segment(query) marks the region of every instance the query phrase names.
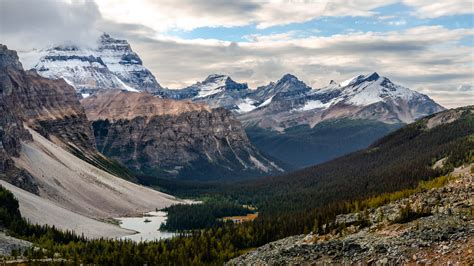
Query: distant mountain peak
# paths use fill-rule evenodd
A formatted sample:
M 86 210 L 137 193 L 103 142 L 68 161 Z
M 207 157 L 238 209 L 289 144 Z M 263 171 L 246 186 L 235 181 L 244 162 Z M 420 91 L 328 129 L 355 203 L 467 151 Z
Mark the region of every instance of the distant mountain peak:
M 371 73 L 366 75 L 361 74 L 354 77 L 346 80 L 340 83 L 341 86 L 343 87 L 351 85 L 359 84 L 363 82 L 368 82 L 377 80 L 382 77 L 376 72 Z
M 132 91 L 139 91 L 158 92 L 163 89 L 156 80 L 152 73 L 148 69 L 144 67 L 141 59 L 132 49 L 130 45 L 126 40 L 116 39 L 112 37 L 107 33 L 103 33 L 97 40 L 98 44 L 98 48 L 92 48 L 80 47 L 75 44 L 67 44 L 54 47 L 45 51 L 46 53 L 35 66 L 35 68 L 39 74 L 45 77 L 55 79 L 62 78 L 75 87 L 77 92 L 85 96 L 100 90 L 109 89 L 118 89 Z
M 206 80 L 219 79 L 224 79 L 231 78 L 227 75 L 215 73 L 214 74 L 210 74 L 206 79 Z
M 277 82 L 285 82 L 290 81 L 297 80 L 299 81 L 297 77 L 295 75 L 288 73 L 284 75 L 283 75 L 281 79 Z
M 107 33 L 105 32 L 104 31 L 100 37 L 100 39 L 108 39 L 112 37 Z
M 365 81 L 371 81 L 378 80 L 380 77 L 378 73 L 376 72 L 374 72 L 370 74 L 365 76 Z

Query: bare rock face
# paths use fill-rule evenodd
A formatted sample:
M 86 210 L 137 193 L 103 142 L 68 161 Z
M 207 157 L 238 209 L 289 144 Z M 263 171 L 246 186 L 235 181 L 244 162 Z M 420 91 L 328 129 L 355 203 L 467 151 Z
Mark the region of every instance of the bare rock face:
M 123 163 L 138 173 L 164 177 L 174 177 L 190 179 L 198 179 L 239 178 L 274 173 L 282 171 L 278 166 L 259 152 L 249 141 L 239 121 L 234 118 L 228 110 L 222 109 L 210 109 L 205 105 L 186 102 L 160 99 L 146 93 L 120 92 L 112 90 L 94 95 L 81 101 L 89 118 L 94 121 L 93 125 L 97 146 L 100 152 Z
M 62 80 L 49 80 L 41 77 L 32 71 L 24 71 L 15 51 L 9 50 L 4 45 L 0 45 L 0 157 L 0 175 L 9 182 L 30 191 L 36 191 L 32 180 L 28 173 L 15 167 L 12 158 L 20 156 L 22 141 L 31 141 L 32 137 L 24 126 L 27 126 L 37 131 L 54 142 L 65 147 L 72 146 L 81 151 L 94 153 L 96 151 L 94 138 L 90 124 L 76 96 L 74 89 Z
M 9 78 L 7 71 L 10 69 L 13 71 L 18 71 L 22 69 L 22 67 L 18 60 L 18 56 L 14 51 L 8 50 L 6 46 L 0 44 L 0 114 L 1 112 L 0 121 L 0 173 L 8 171 L 14 167 L 12 162 L 9 156 L 19 156 L 21 149 L 21 141 L 24 140 L 26 141 L 31 140 L 31 135 L 24 129 L 22 120 L 17 111 L 15 111 L 14 94 L 14 83 Z
M 95 143 L 90 124 L 83 109 L 80 105 L 73 87 L 69 85 L 63 80 L 52 80 L 46 79 L 40 76 L 33 71 L 24 72 L 22 71 L 8 71 L 7 75 L 12 82 L 14 91 L 16 106 L 26 124 L 30 127 L 46 137 L 61 145 L 74 145 L 83 151 L 95 152 Z

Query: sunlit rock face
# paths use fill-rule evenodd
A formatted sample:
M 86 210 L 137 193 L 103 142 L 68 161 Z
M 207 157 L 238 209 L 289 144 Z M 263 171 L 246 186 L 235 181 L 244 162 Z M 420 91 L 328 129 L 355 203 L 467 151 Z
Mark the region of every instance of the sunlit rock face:
M 273 161 L 262 154 L 251 144 L 241 124 L 229 111 L 222 108 L 212 109 L 205 104 L 159 98 L 146 93 L 107 91 L 89 97 L 81 101 L 93 125 L 98 149 L 107 156 L 117 159 L 138 173 L 164 177 L 175 177 L 183 179 L 230 179 L 252 177 L 277 173 L 283 171 Z

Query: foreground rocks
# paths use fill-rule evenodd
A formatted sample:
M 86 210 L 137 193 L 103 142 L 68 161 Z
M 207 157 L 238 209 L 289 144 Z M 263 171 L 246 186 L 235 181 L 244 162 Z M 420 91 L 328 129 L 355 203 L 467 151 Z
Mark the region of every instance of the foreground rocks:
M 11 255 L 13 250 L 18 251 L 22 251 L 30 247 L 31 247 L 32 243 L 9 236 L 0 228 L 0 263 L 1 261 L 1 257 L 5 256 L 9 256 Z
M 344 228 L 338 232 L 335 231 L 327 235 L 320 235 L 312 234 L 289 237 L 266 245 L 233 260 L 229 264 L 244 264 L 255 265 L 278 264 L 360 264 L 373 264 L 377 265 L 394 264 L 468 265 L 474 263 L 474 175 L 469 172 L 470 167 L 456 170 L 460 177 L 450 181 L 445 187 L 417 193 L 409 197 L 366 212 L 337 216 L 337 223 Z M 423 207 L 430 210 L 429 216 L 424 217 L 405 223 L 397 223 L 396 220 L 401 209 L 407 206 L 408 202 L 413 209 Z M 359 216 L 369 220 L 372 225 L 363 229 L 353 225 L 344 226 L 360 219 Z M 388 214 L 381 217 L 381 213 Z

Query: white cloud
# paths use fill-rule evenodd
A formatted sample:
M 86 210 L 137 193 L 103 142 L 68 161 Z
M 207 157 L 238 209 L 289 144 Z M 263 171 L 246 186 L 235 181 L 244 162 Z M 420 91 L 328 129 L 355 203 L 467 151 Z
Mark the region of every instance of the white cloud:
M 254 24 L 260 29 L 267 28 L 273 26 L 305 22 L 316 18 L 336 16 L 372 16 L 377 14 L 374 9 L 398 2 L 414 8 L 414 15 L 424 18 L 433 18 L 448 15 L 467 14 L 474 13 L 472 0 L 455 0 L 443 1 L 421 0 L 244 0 L 236 1 L 214 0 L 137 0 L 133 1 L 121 0 L 98 0 L 100 10 L 106 19 L 123 23 L 141 24 L 160 32 L 165 32 L 171 30 L 190 30 L 201 27 L 227 27 L 242 26 Z M 392 20 L 393 25 L 401 25 L 407 23 L 402 20 Z M 393 16 L 380 16 L 379 19 L 395 18 Z
M 403 0 L 403 3 L 414 8 L 415 9 L 414 14 L 419 17 L 424 18 L 435 18 L 450 15 L 470 14 L 474 13 L 474 2 L 471 0 L 447 0 L 443 1 L 423 0 Z
M 355 75 L 375 71 L 390 78 L 395 82 L 417 89 L 423 89 L 436 100 L 448 107 L 465 104 L 471 91 L 465 92 L 461 98 L 458 89 L 460 84 L 472 84 L 473 78 L 472 57 L 474 53 L 472 47 L 458 46 L 457 41 L 467 35 L 474 33 L 473 29 L 460 29 L 452 30 L 437 26 L 411 28 L 404 31 L 395 31 L 386 33 L 360 32 L 328 37 L 319 37 L 315 36 L 297 39 L 285 38 L 262 38 L 240 43 L 224 42 L 206 44 L 200 41 L 160 40 L 134 43 L 134 47 L 138 50 L 144 59 L 145 64 L 151 68 L 161 83 L 172 88 L 180 88 L 202 79 L 210 73 L 222 73 L 229 74 L 238 81 L 247 82 L 254 88 L 279 78 L 286 73 L 293 73 L 313 87 L 322 87 L 332 79 L 341 81 Z M 425 88 L 432 88 L 428 92 Z
M 403 19 L 399 20 L 391 21 L 387 22 L 389 25 L 398 26 L 404 25 L 408 22 L 406 20 Z
M 51 0 L 30 1 L 28 0 L 0 0 L 0 40 L 8 45 L 25 49 L 42 47 L 69 41 L 83 45 L 94 45 L 98 34 L 96 24 L 102 19 L 96 4 L 92 1 L 84 0 L 63 1 Z
M 164 32 L 170 28 L 187 29 L 204 26 L 230 26 L 254 23 L 260 27 L 310 19 L 312 16 L 345 14 L 353 9 L 352 14 L 371 15 L 372 8 L 394 1 L 330 1 L 287 1 L 282 4 L 260 1 L 252 2 L 220 1 L 162 0 L 158 2 L 139 0 L 125 4 L 119 1 L 100 0 L 98 5 L 86 0 L 76 0 L 61 2 L 54 0 L 31 1 L 25 0 L 0 0 L 0 40 L 12 49 L 40 48 L 69 40 L 76 43 L 90 45 L 101 31 L 105 31 L 119 38 L 127 38 L 162 85 L 177 89 L 202 79 L 211 73 L 229 74 L 238 81 L 246 82 L 255 87 L 277 79 L 286 73 L 293 73 L 312 86 L 319 87 L 326 85 L 332 79 L 341 81 L 357 74 L 375 71 L 411 88 L 423 90 L 439 102 L 449 107 L 463 104 L 473 99 L 472 87 L 465 87 L 473 82 L 473 47 L 459 45 L 459 40 L 473 34 L 474 29 L 448 29 L 440 26 L 418 27 L 406 30 L 381 33 L 352 31 L 328 37 L 306 35 L 299 32 L 289 32 L 278 34 L 247 36 L 249 41 L 237 43 L 212 39 L 183 40 L 166 36 Z M 420 1 L 409 0 L 413 6 Z M 396 21 L 391 17 L 386 17 L 386 21 Z
M 106 19 L 124 23 L 133 23 L 145 25 L 159 32 L 164 32 L 175 29 L 190 30 L 201 27 L 230 27 L 254 24 L 260 29 L 278 25 L 303 22 L 322 16 L 370 16 L 374 14 L 373 9 L 394 2 L 394 0 L 290 0 L 246 0 L 236 1 L 214 0 L 162 0 L 158 1 L 148 0 L 137 0 L 133 1 L 121 0 L 101 0 L 97 2 L 102 13 Z

